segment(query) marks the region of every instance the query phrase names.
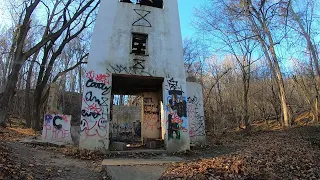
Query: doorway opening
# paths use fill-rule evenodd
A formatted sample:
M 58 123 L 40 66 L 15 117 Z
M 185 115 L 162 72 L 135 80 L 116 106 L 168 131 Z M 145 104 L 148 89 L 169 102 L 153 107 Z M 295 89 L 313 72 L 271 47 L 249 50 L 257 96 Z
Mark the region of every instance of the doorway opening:
M 163 78 L 148 77 L 121 75 L 112 75 L 112 104 L 110 112 L 111 113 L 110 132 L 111 148 L 113 143 L 126 143 L 126 150 L 145 149 L 164 149 L 163 129 L 161 121 L 161 116 L 162 90 Z

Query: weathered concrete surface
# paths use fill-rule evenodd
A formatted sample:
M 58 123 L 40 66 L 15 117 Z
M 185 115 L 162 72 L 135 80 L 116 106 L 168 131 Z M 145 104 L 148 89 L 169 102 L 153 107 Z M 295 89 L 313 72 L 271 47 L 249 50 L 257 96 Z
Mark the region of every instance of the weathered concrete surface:
M 163 157 L 164 156 L 160 156 L 152 159 L 106 159 L 102 162 L 102 166 L 104 166 L 106 171 L 107 171 L 108 176 L 113 180 L 158 180 L 162 175 L 165 171 L 167 167 L 166 165 L 171 163 L 182 162 L 184 161 L 184 159 L 177 157 L 171 157 L 167 156 Z
M 126 166 L 143 165 L 160 165 L 174 163 L 179 162 L 183 162 L 184 160 L 184 159 L 177 157 L 172 157 L 166 156 L 164 157 L 159 157 L 151 159 L 107 159 L 103 160 L 102 165 L 105 166 Z
M 107 167 L 106 168 L 107 173 L 111 178 L 113 180 L 158 180 L 162 175 L 165 172 L 166 168 L 165 166 L 138 166 L 140 167 L 134 166 L 109 166 Z
M 133 150 L 117 151 L 110 151 L 107 153 L 112 154 L 120 154 L 118 155 L 125 154 L 131 154 L 138 153 L 153 154 L 166 154 L 167 152 L 166 150 L 158 149 L 135 149 Z
M 206 142 L 205 121 L 203 100 L 202 87 L 200 84 L 193 82 L 187 82 L 187 97 L 188 115 L 189 131 L 190 139 L 190 143 L 196 145 L 204 145 Z
M 35 137 L 29 137 L 25 138 L 18 142 L 21 142 L 19 143 L 30 144 L 44 146 L 63 147 L 65 147 L 67 145 L 74 145 L 71 143 L 63 142 L 47 141 L 43 140 L 43 138 L 38 136 L 33 136 Z

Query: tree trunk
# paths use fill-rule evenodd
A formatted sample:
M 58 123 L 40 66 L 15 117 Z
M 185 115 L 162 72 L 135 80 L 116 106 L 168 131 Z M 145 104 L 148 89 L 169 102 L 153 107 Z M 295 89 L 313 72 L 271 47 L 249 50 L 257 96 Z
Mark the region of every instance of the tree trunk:
M 40 124 L 41 104 L 41 100 L 42 92 L 41 87 L 37 86 L 35 91 L 34 94 L 34 106 L 33 121 L 34 119 L 33 125 L 33 129 L 37 131 L 41 130 Z
M 249 116 L 248 109 L 248 94 L 247 83 L 245 82 L 243 82 L 244 87 L 243 91 L 244 89 L 243 96 L 243 121 L 245 124 L 245 128 L 248 129 L 250 128 Z
M 39 51 L 37 51 L 35 55 L 34 55 L 28 71 L 27 78 L 25 94 L 25 110 L 26 126 L 27 128 L 31 128 L 31 123 L 32 115 L 30 105 L 30 98 L 31 80 L 32 74 L 34 65 L 39 53 Z
M 78 84 L 79 82 L 79 91 L 81 95 L 82 93 L 82 68 L 80 64 L 78 68 L 79 68 L 79 79 Z
M 0 126 L 2 127 L 6 127 L 6 122 L 8 118 L 8 111 L 9 101 L 10 103 L 13 96 L 14 96 L 16 84 L 17 84 L 19 74 L 21 67 L 20 63 L 14 66 L 14 67 L 11 74 L 9 75 L 6 87 L 1 97 L 0 98 Z
M 283 121 L 285 126 L 288 127 L 291 123 L 291 114 L 289 109 L 287 100 L 285 90 L 282 74 L 280 68 L 275 50 L 275 46 L 272 35 L 270 31 L 268 25 L 267 27 L 266 17 L 262 16 L 261 18 L 261 15 L 255 8 L 252 9 L 257 19 L 262 27 L 262 29 L 257 25 L 254 19 L 254 17 L 250 16 L 249 18 L 252 24 L 254 33 L 257 37 L 261 45 L 273 76 L 278 88 L 280 101 L 281 103 L 281 107 L 283 115 Z M 267 45 L 266 40 L 262 38 L 262 36 L 260 30 L 262 30 L 268 40 L 269 44 L 270 45 Z
M 286 127 L 290 126 L 292 122 L 291 117 L 292 119 L 292 114 L 288 106 L 288 103 L 285 91 L 285 88 L 283 78 L 278 61 L 276 53 L 274 47 L 274 43 L 270 32 L 268 31 L 270 30 L 265 30 L 268 37 L 269 37 L 270 47 L 269 46 L 270 50 L 273 60 L 274 66 L 276 72 L 277 84 L 278 85 L 280 98 L 283 115 L 283 118 L 284 124 Z

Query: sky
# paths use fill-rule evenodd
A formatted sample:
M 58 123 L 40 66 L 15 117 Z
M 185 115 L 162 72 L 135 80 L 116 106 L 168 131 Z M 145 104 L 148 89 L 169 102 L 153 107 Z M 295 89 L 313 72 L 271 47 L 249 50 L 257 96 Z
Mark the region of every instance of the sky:
M 199 4 L 204 4 L 202 3 L 206 0 L 178 0 L 179 6 L 179 10 L 180 22 L 181 26 L 182 38 L 189 37 L 191 37 L 192 36 L 194 32 L 192 26 L 191 27 L 191 22 L 194 10 L 194 6 L 195 7 L 199 6 Z M 10 23 L 10 17 L 5 11 L 5 9 L 4 0 L 0 0 L 0 26 L 3 24 Z
M 179 6 L 179 10 L 180 22 L 181 26 L 182 38 L 188 37 L 192 37 L 194 33 L 194 32 L 193 28 L 191 24 L 194 10 L 195 7 L 199 7 L 199 5 L 204 4 L 202 3 L 206 0 L 178 0 Z

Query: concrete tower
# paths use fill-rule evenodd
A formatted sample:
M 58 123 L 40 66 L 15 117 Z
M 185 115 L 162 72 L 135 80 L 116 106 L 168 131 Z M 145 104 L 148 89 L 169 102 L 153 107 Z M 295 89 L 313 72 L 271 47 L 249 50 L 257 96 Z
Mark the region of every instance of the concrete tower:
M 186 150 L 190 148 L 189 122 L 188 123 L 186 78 L 183 59 L 183 52 L 177 0 L 154 0 L 151 2 L 148 0 L 143 0 L 133 3 L 128 0 L 102 0 L 93 35 L 86 76 L 86 81 L 83 96 L 81 123 L 81 129 L 80 148 L 89 149 L 95 149 L 100 148 L 109 149 L 109 144 L 110 140 L 109 136 L 112 123 L 112 94 L 145 94 L 144 102 L 155 108 L 157 116 L 154 122 L 159 125 L 148 129 L 151 119 L 142 118 L 142 136 L 146 138 L 163 138 L 168 151 L 175 151 Z M 145 117 L 149 111 L 145 110 L 143 117 Z

